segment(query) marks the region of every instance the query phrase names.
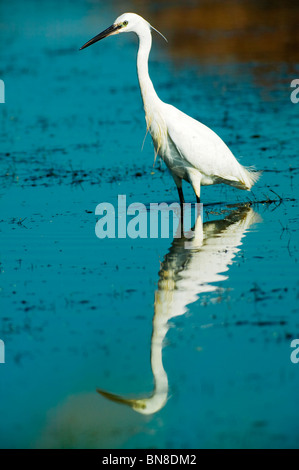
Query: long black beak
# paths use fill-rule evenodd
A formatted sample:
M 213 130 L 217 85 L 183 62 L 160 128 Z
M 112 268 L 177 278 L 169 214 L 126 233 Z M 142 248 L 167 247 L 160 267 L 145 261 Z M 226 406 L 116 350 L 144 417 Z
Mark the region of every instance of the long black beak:
M 81 50 L 99 41 L 100 40 L 105 38 L 110 35 L 114 33 L 119 29 L 122 28 L 120 27 L 122 26 L 113 24 L 108 28 L 102 32 L 97 35 L 93 38 L 84 44 L 80 49 Z

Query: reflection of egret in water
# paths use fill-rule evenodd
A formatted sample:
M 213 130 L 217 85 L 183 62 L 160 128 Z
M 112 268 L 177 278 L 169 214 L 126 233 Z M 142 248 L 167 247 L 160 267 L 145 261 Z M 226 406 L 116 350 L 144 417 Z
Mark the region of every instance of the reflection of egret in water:
M 154 378 L 154 389 L 151 397 L 139 399 L 129 399 L 98 389 L 99 394 L 113 401 L 129 405 L 136 411 L 143 414 L 152 414 L 158 411 L 165 405 L 168 395 L 168 378 L 163 366 L 162 357 L 163 341 L 170 326 L 169 320 L 174 317 L 185 314 L 188 310 L 188 305 L 196 301 L 200 294 L 215 291 L 219 287 L 213 283 L 226 280 L 229 276 L 222 273 L 227 272 L 240 248 L 242 238 L 252 224 L 259 221 L 259 217 L 248 205 L 240 205 L 234 207 L 224 219 L 202 223 L 201 215 L 198 216 L 193 230 L 195 235 L 191 240 L 184 238 L 175 238 L 162 264 L 159 274 L 158 288 L 155 294 L 155 307 L 151 345 L 151 365 Z M 188 249 L 185 248 L 188 242 Z

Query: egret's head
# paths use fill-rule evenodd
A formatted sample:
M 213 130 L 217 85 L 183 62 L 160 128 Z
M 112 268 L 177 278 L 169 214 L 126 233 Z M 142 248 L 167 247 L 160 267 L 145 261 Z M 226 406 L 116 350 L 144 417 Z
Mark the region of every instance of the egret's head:
M 132 13 L 124 13 L 115 20 L 114 24 L 120 26 L 119 30 L 119 33 L 126 32 L 135 32 L 139 30 L 141 26 L 141 28 L 145 28 L 149 29 L 150 28 L 150 24 L 144 19 L 140 16 L 136 14 Z
M 140 16 L 136 14 L 132 13 L 124 13 L 116 19 L 114 23 L 108 28 L 90 40 L 81 47 L 80 50 L 85 48 L 91 45 L 100 40 L 112 35 L 128 32 L 134 32 L 141 35 L 143 31 L 150 30 L 150 27 L 156 31 L 166 40 L 162 34 L 154 28 L 145 20 Z
M 140 399 L 128 399 L 97 388 L 97 392 L 106 398 L 111 401 L 129 406 L 134 410 L 140 414 L 149 415 L 153 414 L 157 412 L 164 407 L 167 401 L 168 393 L 168 387 L 164 392 L 160 393 L 153 392 L 152 396 L 148 398 Z

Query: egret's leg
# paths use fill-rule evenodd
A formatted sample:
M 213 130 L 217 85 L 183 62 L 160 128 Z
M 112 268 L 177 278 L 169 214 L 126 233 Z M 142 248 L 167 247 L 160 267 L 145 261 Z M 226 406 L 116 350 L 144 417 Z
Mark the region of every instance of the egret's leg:
M 173 173 L 171 173 L 176 184 L 180 201 L 180 221 L 181 235 L 183 234 L 184 214 L 184 204 L 185 202 L 182 187 L 182 179 Z
M 199 203 L 200 203 L 200 199 L 201 181 L 201 174 L 198 170 L 191 168 L 189 169 L 188 170 L 188 174 L 189 180 L 192 186 L 196 196 L 196 202 Z
M 171 172 L 172 176 L 177 187 L 181 207 L 183 208 L 184 200 L 183 192 L 182 187 L 182 179 L 178 177 L 178 176 Z
M 179 196 L 180 200 L 180 224 L 181 236 L 183 236 L 184 218 L 184 198 L 183 194 L 182 185 L 181 186 L 177 186 Z
M 177 187 L 180 201 L 180 204 L 183 208 L 184 201 L 185 203 L 183 194 L 182 185 L 181 187 Z

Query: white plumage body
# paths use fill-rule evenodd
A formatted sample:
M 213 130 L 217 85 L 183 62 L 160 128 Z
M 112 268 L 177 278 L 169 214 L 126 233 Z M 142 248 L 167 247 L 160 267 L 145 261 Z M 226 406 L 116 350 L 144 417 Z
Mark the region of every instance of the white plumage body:
M 181 185 L 181 180 L 185 180 L 191 184 L 198 198 L 200 194 L 200 186 L 225 183 L 238 188 L 249 190 L 256 180 L 259 174 L 244 167 L 238 162 L 230 150 L 220 137 L 208 127 L 174 107 L 159 100 L 155 105 L 155 112 L 147 112 L 149 107 L 145 106 L 146 118 L 154 144 L 156 153 L 159 154 L 169 169 L 177 185 Z

